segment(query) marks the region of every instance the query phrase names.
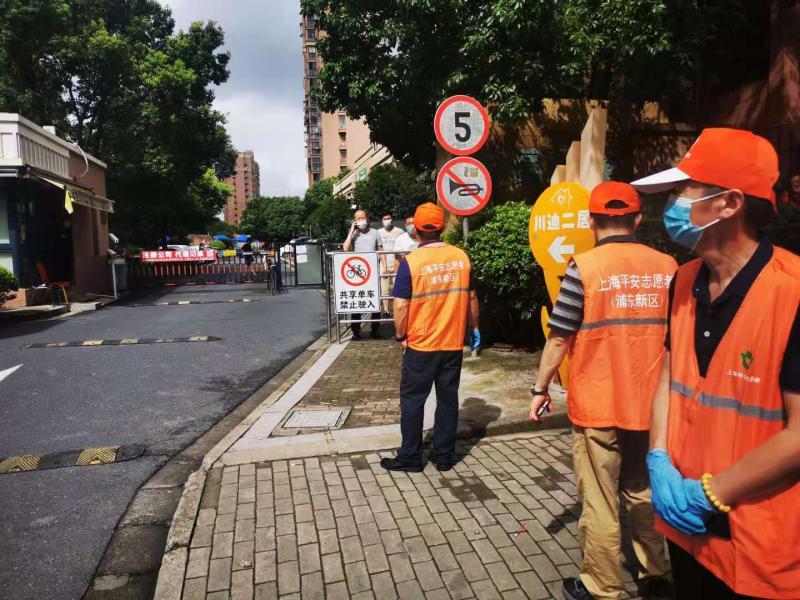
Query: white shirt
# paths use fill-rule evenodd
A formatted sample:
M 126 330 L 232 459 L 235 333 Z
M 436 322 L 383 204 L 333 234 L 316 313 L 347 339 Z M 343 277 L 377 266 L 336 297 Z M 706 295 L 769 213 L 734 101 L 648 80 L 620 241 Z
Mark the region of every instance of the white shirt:
M 393 249 L 397 252 L 410 252 L 414 250 L 419 246 L 419 242 L 410 236 L 410 233 L 404 232 L 396 241 Z
M 378 229 L 378 234 L 382 242 L 383 250 L 387 251 L 391 251 L 395 249 L 396 242 L 400 237 L 403 232 L 399 227 L 394 227 L 390 230 L 386 230 L 385 228 Z M 392 268 L 396 259 L 393 254 L 386 255 L 387 267 Z

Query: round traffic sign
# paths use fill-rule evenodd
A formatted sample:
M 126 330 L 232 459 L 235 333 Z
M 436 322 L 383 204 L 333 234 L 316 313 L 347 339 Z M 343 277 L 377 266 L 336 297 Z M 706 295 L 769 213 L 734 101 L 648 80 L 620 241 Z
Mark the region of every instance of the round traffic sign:
M 365 284 L 369 281 L 371 274 L 371 268 L 368 262 L 359 256 L 355 256 L 344 261 L 341 268 L 341 276 L 348 284 L 355 287 L 359 287 Z
M 574 255 L 591 249 L 595 243 L 594 235 L 590 227 L 588 206 L 589 202 L 589 192 L 578 183 L 561 183 L 550 186 L 539 196 L 532 209 L 529 224 L 529 241 L 532 252 L 536 260 L 549 276 L 564 276 L 570 258 Z
M 487 205 L 492 189 L 492 182 L 488 171 L 482 163 L 470 157 L 457 157 L 447 162 L 438 173 L 436 182 L 437 196 L 442 203 L 451 213 L 461 216 L 467 216 L 477 213 Z
M 490 120 L 487 112 L 477 100 L 465 95 L 456 95 L 445 100 L 437 109 L 434 121 L 434 129 L 437 140 L 442 147 L 452 154 L 461 156 L 473 154 L 479 150 L 487 140 L 490 130 Z

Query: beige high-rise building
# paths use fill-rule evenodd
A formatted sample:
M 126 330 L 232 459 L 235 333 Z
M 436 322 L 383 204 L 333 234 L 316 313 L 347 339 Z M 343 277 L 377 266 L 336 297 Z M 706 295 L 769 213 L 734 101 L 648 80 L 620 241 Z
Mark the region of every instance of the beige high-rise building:
M 254 197 L 260 195 L 260 169 L 258 164 L 255 160 L 253 151 L 248 150 L 240 154 L 236 161 L 234 175 L 225 179 L 223 182 L 234 187 L 234 193 L 229 198 L 224 209 L 224 221 L 234 226 L 238 226 L 247 203 Z
M 317 18 L 313 16 L 304 16 L 301 23 L 302 31 L 304 62 L 304 84 L 305 96 L 304 103 L 307 170 L 309 187 L 321 179 L 337 175 L 344 169 L 352 170 L 356 161 L 370 146 L 370 132 L 364 121 L 349 119 L 343 110 L 332 113 L 322 113 L 310 96 L 311 90 L 319 83 L 317 78 L 322 66 L 322 61 L 317 52 L 316 41 L 325 34 L 320 28 Z

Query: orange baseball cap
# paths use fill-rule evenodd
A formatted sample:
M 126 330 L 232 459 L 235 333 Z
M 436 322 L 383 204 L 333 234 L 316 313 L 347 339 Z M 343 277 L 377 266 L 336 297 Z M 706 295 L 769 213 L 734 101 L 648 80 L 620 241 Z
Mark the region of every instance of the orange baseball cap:
M 773 186 L 779 177 L 778 155 L 768 140 L 749 131 L 729 128 L 708 128 L 703 130 L 678 166 L 632 182 L 637 189 L 646 193 L 654 193 L 670 189 L 680 182 L 691 180 L 728 189 L 740 189 L 744 194 L 776 202 Z
M 438 231 L 444 229 L 444 212 L 442 208 L 432 202 L 428 202 L 417 206 L 414 217 L 414 225 L 416 229 L 427 231 Z
M 596 214 L 617 216 L 640 212 L 641 208 L 639 195 L 634 187 L 626 183 L 612 181 L 608 181 L 599 184 L 591 192 L 589 203 L 589 212 Z M 619 205 L 612 207 L 607 206 L 615 200 L 614 204 L 623 203 L 624 206 Z

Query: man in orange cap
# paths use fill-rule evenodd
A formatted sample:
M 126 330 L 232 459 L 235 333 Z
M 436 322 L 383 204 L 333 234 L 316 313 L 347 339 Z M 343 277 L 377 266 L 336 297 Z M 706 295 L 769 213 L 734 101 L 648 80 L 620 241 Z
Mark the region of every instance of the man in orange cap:
M 653 407 L 648 465 L 659 530 L 668 538 L 677 598 L 800 598 L 800 348 L 800 258 L 771 244 L 759 234 L 775 209 L 773 186 L 779 177 L 777 153 L 768 141 L 748 131 L 722 128 L 705 129 L 677 167 L 632 183 L 644 192 L 672 191 L 664 212 L 665 227 L 674 241 L 696 251 L 700 257 L 680 267 L 673 282 L 667 341 L 668 354 Z
M 395 300 L 394 315 L 397 339 L 405 347 L 401 383 L 401 425 L 402 443 L 396 458 L 383 458 L 380 465 L 387 470 L 417 472 L 423 470 L 422 447 L 422 434 L 425 402 L 435 384 L 437 397 L 433 437 L 429 457 L 439 471 L 450 470 L 455 462 L 455 443 L 458 418 L 458 391 L 462 363 L 464 340 L 468 315 L 471 323 L 473 346 L 480 344 L 478 298 L 471 284 L 471 264 L 465 252 L 459 248 L 440 242 L 440 236 L 444 227 L 443 209 L 432 203 L 424 203 L 415 210 L 414 222 L 420 245 L 399 264 L 393 291 Z
M 563 595 L 566 600 L 619 599 L 624 591 L 619 557 L 621 546 L 618 497 L 622 496 L 632 527 L 632 541 L 640 567 L 640 590 L 644 596 L 669 596 L 670 588 L 664 576 L 669 570 L 663 537 L 655 532 L 646 465 L 651 405 L 665 353 L 663 343 L 666 326 L 669 283 L 677 267 L 675 260 L 638 242 L 634 234 L 641 221 L 639 196 L 635 189 L 626 183 L 606 182 L 596 186 L 590 197 L 589 210 L 597 246 L 571 259 L 549 322 L 550 333 L 542 355 L 533 394 L 530 417 L 537 423 L 549 405 L 548 386 L 570 346 L 568 413 L 573 425 L 574 470 L 583 507 L 578 527 L 583 556 L 580 577 L 563 580 Z

